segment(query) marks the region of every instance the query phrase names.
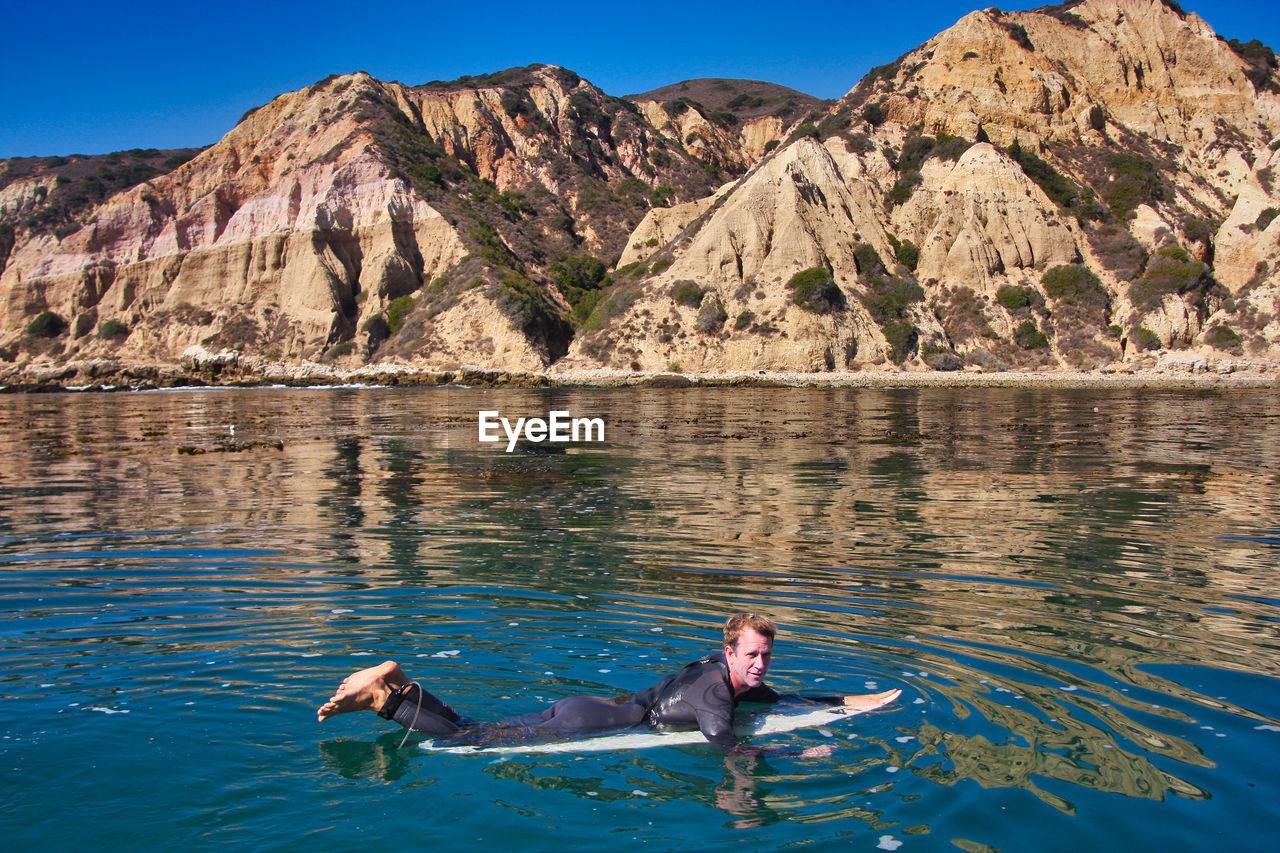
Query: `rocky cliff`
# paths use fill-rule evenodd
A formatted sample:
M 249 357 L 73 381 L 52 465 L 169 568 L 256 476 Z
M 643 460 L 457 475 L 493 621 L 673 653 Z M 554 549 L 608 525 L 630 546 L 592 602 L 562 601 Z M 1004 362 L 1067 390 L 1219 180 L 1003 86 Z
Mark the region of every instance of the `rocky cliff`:
M 650 206 L 697 198 L 718 184 L 715 168 L 693 159 L 652 129 L 631 103 L 608 97 L 568 70 L 537 67 L 443 84 L 407 87 L 358 74 L 332 78 L 251 111 L 224 139 L 173 171 L 138 184 L 98 206 L 83 226 L 66 234 L 40 228 L 33 216 L 19 219 L 0 283 L 0 335 L 9 356 L 110 356 L 124 360 L 174 361 L 190 346 L 250 352 L 279 360 L 401 358 L 536 369 L 562 355 L 571 334 L 565 293 L 547 285 L 552 267 L 598 256 L 616 258 L 627 236 Z
M 381 82 L 361 73 L 328 79 L 252 111 L 215 146 L 50 228 L 33 178 L 0 182 L 0 356 L 14 368 L 88 358 L 166 365 L 190 349 L 256 355 L 286 363 L 385 364 L 444 370 L 462 364 L 512 370 L 787 370 L 1081 368 L 1150 364 L 1174 352 L 1225 362 L 1280 363 L 1280 191 L 1275 174 L 1280 143 L 1280 90 L 1274 53 L 1258 43 L 1224 42 L 1198 17 L 1162 0 L 1087 0 L 1025 12 L 980 11 L 862 81 L 835 104 L 752 81 L 691 81 L 624 100 L 612 98 L 565 69 L 545 65 L 420 87 Z
M 1096 368 L 1123 362 L 1148 364 L 1170 350 L 1190 350 L 1212 359 L 1251 358 L 1274 362 L 1280 354 L 1276 265 L 1280 225 L 1273 225 L 1280 202 L 1273 179 L 1279 124 L 1275 57 L 1263 46 L 1224 43 L 1198 17 L 1156 0 L 1091 0 L 1028 12 L 978 11 L 890 66 L 876 69 L 835 106 L 812 115 L 717 199 L 651 213 L 636 233 L 660 244 L 623 258 L 651 262 L 647 272 L 616 288 L 562 363 L 565 368 L 602 363 L 645 370 L 934 368 Z

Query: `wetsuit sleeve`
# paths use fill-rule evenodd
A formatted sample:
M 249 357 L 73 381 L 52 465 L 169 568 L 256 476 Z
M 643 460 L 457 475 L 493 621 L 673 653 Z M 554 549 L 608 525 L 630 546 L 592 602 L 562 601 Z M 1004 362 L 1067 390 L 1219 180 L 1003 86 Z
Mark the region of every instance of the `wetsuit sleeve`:
M 806 704 L 824 706 L 838 706 L 843 704 L 844 697 L 837 695 L 823 695 L 781 694 L 766 685 L 761 685 L 748 691 L 740 696 L 738 701 L 768 704 L 783 702 L 794 704 Z
M 819 696 L 796 694 L 779 694 L 777 701 L 782 701 L 792 703 L 802 703 L 823 706 L 840 706 L 844 704 L 844 697 L 839 695 L 823 695 Z
M 696 711 L 699 729 L 709 742 L 726 750 L 731 750 L 738 746 L 740 742 L 734 731 L 732 717 L 726 717 L 715 709 L 705 708 Z
M 738 746 L 740 742 L 733 729 L 733 714 L 734 702 L 729 688 L 717 670 L 709 670 L 691 689 L 687 699 L 694 711 L 699 729 L 709 742 L 730 751 Z

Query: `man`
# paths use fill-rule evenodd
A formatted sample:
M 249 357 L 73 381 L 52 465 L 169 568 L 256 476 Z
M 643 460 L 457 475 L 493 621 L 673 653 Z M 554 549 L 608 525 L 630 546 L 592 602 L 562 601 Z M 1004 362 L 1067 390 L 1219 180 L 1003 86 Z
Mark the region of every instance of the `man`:
M 410 729 L 440 737 L 483 729 L 486 738 L 535 735 L 558 736 L 645 725 L 658 731 L 699 729 L 709 741 L 729 751 L 740 745 L 733 729 L 734 709 L 740 701 L 774 703 L 783 697 L 763 682 L 771 661 L 776 627 L 770 619 L 753 613 L 739 613 L 725 622 L 723 651 L 704 657 L 644 691 L 612 700 L 583 696 L 565 698 L 543 711 L 481 726 L 471 723 L 409 678 L 393 660 L 352 674 L 342 682 L 334 696 L 317 710 L 319 722 L 345 712 L 371 710 Z M 841 704 L 860 711 L 887 705 L 901 695 L 898 689 L 877 694 L 809 699 L 826 704 Z

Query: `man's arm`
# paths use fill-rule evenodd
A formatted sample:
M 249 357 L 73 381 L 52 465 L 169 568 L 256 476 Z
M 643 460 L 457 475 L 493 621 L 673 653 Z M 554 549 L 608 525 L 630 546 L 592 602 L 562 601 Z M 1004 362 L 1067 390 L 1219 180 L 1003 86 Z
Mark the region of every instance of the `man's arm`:
M 843 705 L 857 711 L 866 711 L 881 707 L 895 701 L 901 694 L 901 689 L 893 689 L 875 694 L 853 695 L 843 696 Z
M 852 695 L 827 695 L 817 696 L 801 694 L 780 694 L 763 684 L 741 695 L 740 701 L 772 704 L 781 701 L 796 701 L 827 706 L 843 706 L 858 711 L 866 711 L 881 707 L 894 701 L 902 694 L 900 688 L 874 694 Z
M 732 750 L 738 746 L 740 742 L 733 729 L 733 698 L 728 687 L 717 673 L 708 673 L 695 684 L 687 699 L 694 712 L 699 729 L 708 741 L 726 750 Z

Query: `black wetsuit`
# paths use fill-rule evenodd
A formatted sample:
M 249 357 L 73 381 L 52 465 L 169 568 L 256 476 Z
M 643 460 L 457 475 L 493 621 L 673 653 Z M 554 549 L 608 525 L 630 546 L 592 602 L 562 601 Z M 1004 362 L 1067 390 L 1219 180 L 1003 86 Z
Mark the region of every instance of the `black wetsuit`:
M 716 653 L 689 664 L 679 672 L 665 678 L 656 685 L 631 697 L 631 701 L 645 708 L 644 721 L 654 730 L 665 731 L 700 730 L 710 742 L 727 749 L 739 744 L 733 729 L 734 710 L 739 702 L 775 703 L 782 696 L 764 684 L 734 696 L 727 663 L 723 653 Z
M 733 729 L 734 709 L 740 701 L 767 703 L 777 702 L 783 696 L 763 684 L 734 697 L 727 663 L 723 653 L 711 654 L 692 663 L 642 692 L 609 700 L 592 697 L 568 697 L 544 710 L 495 723 L 478 724 L 468 721 L 415 683 L 395 691 L 378 714 L 411 729 L 438 737 L 466 734 L 466 743 L 512 742 L 535 737 L 557 736 L 635 727 L 643 724 L 660 731 L 700 730 L 709 742 L 730 750 L 740 743 Z M 839 705 L 840 697 L 806 697 L 806 701 Z

